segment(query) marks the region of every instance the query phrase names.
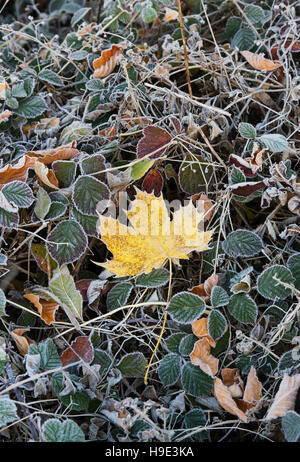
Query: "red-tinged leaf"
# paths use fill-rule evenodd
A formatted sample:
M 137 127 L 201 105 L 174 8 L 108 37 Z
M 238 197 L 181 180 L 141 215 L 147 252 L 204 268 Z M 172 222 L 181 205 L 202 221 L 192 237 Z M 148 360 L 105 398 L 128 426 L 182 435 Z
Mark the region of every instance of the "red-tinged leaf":
M 83 299 L 83 301 L 87 301 L 88 300 L 87 296 L 87 292 L 92 279 L 83 279 L 76 282 L 75 281 L 76 289 L 79 290 Z
M 160 172 L 154 169 L 151 169 L 147 174 L 143 181 L 142 185 L 142 189 L 145 191 L 150 194 L 154 191 L 155 196 L 159 196 L 160 195 L 164 185 L 164 181 L 162 176 Z
M 178 134 L 183 133 L 183 130 L 182 125 L 180 120 L 173 116 L 170 119 L 171 122 L 175 130 Z
M 151 125 L 145 127 L 143 132 L 144 136 L 139 142 L 137 146 L 137 157 L 142 158 L 146 156 L 151 159 L 157 158 L 163 156 L 167 149 L 166 145 L 170 142 L 172 138 L 170 134 L 165 130 L 159 127 Z
M 259 182 L 244 182 L 229 186 L 233 193 L 239 196 L 247 197 L 251 195 L 253 193 L 264 188 L 265 187 L 265 183 L 261 181 L 257 181 Z
M 231 154 L 229 158 L 229 162 L 233 165 L 238 168 L 248 177 L 255 177 L 257 172 L 253 171 L 253 167 L 251 164 L 241 157 L 235 154 Z
M 272 59 L 278 59 L 278 51 L 279 47 L 283 47 L 283 48 L 287 49 L 292 52 L 299 52 L 300 50 L 300 42 L 298 41 L 287 40 L 283 42 L 285 43 L 280 44 L 276 44 L 272 47 L 270 51 L 271 53 Z
M 65 350 L 62 354 L 60 358 L 63 365 L 63 367 L 73 362 L 77 362 L 81 359 L 85 363 L 89 364 L 93 361 L 94 357 L 94 349 L 91 342 L 87 336 L 79 336 L 71 343 L 70 347 Z

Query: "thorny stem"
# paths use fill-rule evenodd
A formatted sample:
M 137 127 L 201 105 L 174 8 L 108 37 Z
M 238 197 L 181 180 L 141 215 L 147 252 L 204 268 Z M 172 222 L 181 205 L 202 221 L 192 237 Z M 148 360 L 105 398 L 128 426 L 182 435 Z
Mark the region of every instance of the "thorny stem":
M 167 318 L 168 313 L 167 308 L 167 306 L 165 311 L 162 328 L 157 342 L 147 367 L 146 372 L 144 378 L 144 382 L 146 386 L 147 384 L 148 376 L 150 368 L 156 352 L 160 343 L 165 329 Z M 171 291 L 172 273 L 172 261 L 170 257 L 169 259 L 169 275 L 170 273 L 169 280 L 168 291 L 166 305 L 168 306 L 170 298 Z

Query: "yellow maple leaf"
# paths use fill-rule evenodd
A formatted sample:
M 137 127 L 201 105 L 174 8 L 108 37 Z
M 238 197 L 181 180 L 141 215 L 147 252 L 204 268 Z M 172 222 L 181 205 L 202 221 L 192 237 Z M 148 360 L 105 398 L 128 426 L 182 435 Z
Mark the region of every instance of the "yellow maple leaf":
M 101 239 L 112 253 L 114 258 L 106 263 L 96 263 L 119 276 L 134 275 L 151 272 L 153 268 L 159 268 L 168 260 L 178 263 L 180 259 L 189 259 L 188 255 L 193 251 L 202 251 L 207 250 L 213 231 L 199 231 L 198 226 L 203 220 L 203 216 L 191 202 L 186 206 L 178 208 L 174 213 L 171 220 L 162 195 L 158 196 L 141 191 L 136 188 L 137 192 L 135 200 L 131 202 L 131 209 L 126 212 L 131 226 L 124 225 L 114 218 L 100 215 L 98 229 Z

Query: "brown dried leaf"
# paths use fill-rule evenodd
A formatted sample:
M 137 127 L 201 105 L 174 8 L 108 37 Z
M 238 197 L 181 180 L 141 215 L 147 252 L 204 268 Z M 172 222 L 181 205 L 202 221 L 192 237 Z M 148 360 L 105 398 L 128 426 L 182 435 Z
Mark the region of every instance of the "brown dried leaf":
M 213 349 L 216 345 L 216 343 L 210 336 L 209 337 L 207 324 L 208 320 L 207 318 L 202 318 L 200 319 L 195 321 L 191 323 L 192 328 L 194 335 L 200 338 L 205 337 L 208 339 L 209 343 Z
M 23 329 L 16 329 L 11 332 L 11 335 L 16 343 L 18 349 L 20 353 L 24 356 L 28 353 L 28 351 L 30 344 L 35 344 L 36 342 L 28 337 L 29 336 L 23 336 L 24 333 L 29 331 L 30 329 L 31 328 L 27 328 Z
M 93 361 L 94 357 L 94 349 L 91 342 L 87 336 L 79 336 L 71 343 L 70 347 L 65 350 L 60 357 L 61 361 L 64 366 L 76 361 L 82 360 L 89 365 Z
M 260 381 L 259 381 L 257 377 L 256 370 L 252 365 L 251 368 L 247 378 L 247 381 L 244 393 L 243 400 L 254 405 L 258 405 L 257 404 L 262 398 L 262 385 Z
M 240 418 L 243 422 L 247 423 L 248 420 L 246 414 L 241 410 L 239 408 L 234 400 L 228 387 L 224 385 L 221 379 L 215 377 L 214 384 L 214 394 L 217 400 L 222 407 L 231 414 L 235 415 Z
M 41 317 L 47 324 L 51 324 L 55 319 L 55 313 L 59 306 L 59 304 L 58 303 L 54 301 L 50 301 L 43 299 L 38 295 L 32 294 L 25 294 L 24 297 L 25 298 L 31 302 L 37 309 Z
M 112 45 L 112 47 L 106 50 L 102 51 L 101 56 L 93 61 L 93 66 L 95 70 L 94 75 L 93 73 L 93 78 L 101 78 L 105 77 L 111 73 L 115 67 L 117 63 L 117 58 L 121 55 L 123 51 L 126 46 L 126 41 L 116 45 Z
M 18 161 L 15 165 L 9 164 L 4 167 L 0 169 L 0 185 L 3 185 L 15 180 L 26 181 L 28 174 L 28 170 L 34 168 L 35 160 L 26 155 L 23 155 Z
M 287 412 L 294 409 L 298 390 L 300 386 L 300 373 L 292 376 L 285 374 L 282 380 L 278 391 L 275 396 L 273 403 L 269 409 L 265 419 L 267 420 L 271 420 L 276 418 L 285 416 Z
M 60 146 L 56 148 L 46 150 L 32 151 L 28 152 L 27 155 L 32 158 L 36 158 L 40 162 L 44 164 L 50 164 L 57 160 L 68 160 L 79 154 L 79 150 L 76 147 L 76 142 L 74 141 L 68 144 Z
M 262 55 L 264 54 L 256 54 L 249 51 L 242 51 L 241 54 L 254 69 L 266 71 L 272 71 L 279 68 L 279 67 L 283 66 L 281 62 L 279 61 L 274 61 L 267 59 Z
M 58 184 L 58 180 L 52 170 L 46 167 L 46 165 L 37 160 L 36 159 L 34 168 L 35 172 L 41 181 L 48 186 L 53 189 L 59 189 Z
M 211 346 L 208 337 L 203 337 L 195 343 L 192 353 L 190 355 L 190 359 L 193 365 L 199 365 L 202 370 L 206 373 L 211 376 L 215 376 L 218 371 L 218 359 L 214 357 L 214 356 L 210 354 Z

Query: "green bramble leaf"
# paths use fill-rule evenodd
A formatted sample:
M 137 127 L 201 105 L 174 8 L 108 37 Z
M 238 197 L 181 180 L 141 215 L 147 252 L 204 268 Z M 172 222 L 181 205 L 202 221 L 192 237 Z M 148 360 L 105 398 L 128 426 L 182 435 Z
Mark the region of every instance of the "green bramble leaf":
M 78 178 L 75 183 L 73 189 L 72 199 L 77 210 L 83 214 L 88 215 L 96 216 L 104 211 L 108 204 L 110 196 L 110 192 L 107 186 L 102 182 L 93 177 L 88 175 L 85 175 Z
M 107 300 L 106 301 L 108 310 L 111 311 L 122 306 L 126 305 L 126 303 L 130 295 L 133 288 L 132 284 L 128 282 L 122 282 L 120 283 L 115 285 L 109 292 L 107 296 Z
M 30 97 L 19 101 L 19 105 L 18 106 L 14 111 L 17 115 L 21 116 L 27 119 L 32 119 L 37 117 L 41 115 L 47 110 L 47 106 L 43 98 L 39 96 L 33 96 L 35 97 Z
M 291 293 L 291 289 L 279 283 L 281 282 L 293 285 L 295 279 L 293 275 L 289 269 L 282 265 L 273 265 L 262 272 L 259 276 L 257 280 L 257 289 L 260 294 L 264 297 L 271 300 L 282 300 L 288 297 Z M 275 280 L 274 277 L 277 279 L 279 280 Z
M 255 302 L 248 294 L 242 293 L 234 294 L 230 299 L 228 306 L 228 310 L 231 315 L 237 320 L 243 323 L 254 323 L 257 317 L 258 310 Z
M 251 50 L 255 44 L 256 36 L 253 30 L 247 27 L 238 30 L 233 37 L 231 42 L 231 46 L 233 49 L 236 48 L 240 51 Z
M 176 354 L 170 353 L 163 358 L 159 365 L 158 370 L 158 375 L 160 380 L 164 386 L 170 386 L 175 384 L 179 380 L 180 376 L 181 366 L 182 360 L 180 356 Z
M 40 71 L 38 75 L 39 79 L 44 81 L 55 86 L 63 86 L 63 82 L 59 75 L 49 69 L 44 69 Z
M 51 232 L 48 236 L 47 243 L 47 249 L 52 258 L 60 265 L 74 262 L 86 251 L 88 242 L 86 235 L 80 224 L 73 220 L 66 220 L 59 223 Z
M 81 442 L 85 441 L 84 433 L 80 428 L 73 420 L 67 419 L 62 424 L 58 419 L 52 418 L 54 419 L 49 419 L 43 424 L 42 429 L 42 435 L 43 441 L 48 442 Z
M 253 232 L 245 230 L 240 229 L 230 233 L 222 244 L 223 249 L 225 253 L 231 257 L 237 258 L 238 257 L 250 257 L 256 255 L 261 251 L 263 247 L 263 243 L 260 237 Z
M 183 365 L 181 373 L 181 379 L 183 388 L 186 393 L 195 397 L 199 397 L 211 394 L 213 383 L 213 379 L 199 368 L 199 366 L 196 366 L 189 362 L 188 362 Z
M 221 337 L 225 332 L 227 328 L 227 321 L 224 315 L 218 310 L 215 310 L 215 309 L 210 311 L 208 319 L 208 332 L 211 337 L 215 340 Z
M 187 292 L 182 292 L 173 296 L 168 306 L 168 312 L 172 318 L 174 320 L 180 323 L 184 323 L 185 324 L 190 323 L 200 318 L 205 309 L 205 304 L 202 298 L 194 294 Z
M 143 376 L 147 365 L 147 361 L 143 354 L 139 352 L 134 352 L 125 355 L 120 361 L 117 365 L 118 368 L 121 372 L 123 376 L 128 377 L 136 377 Z

